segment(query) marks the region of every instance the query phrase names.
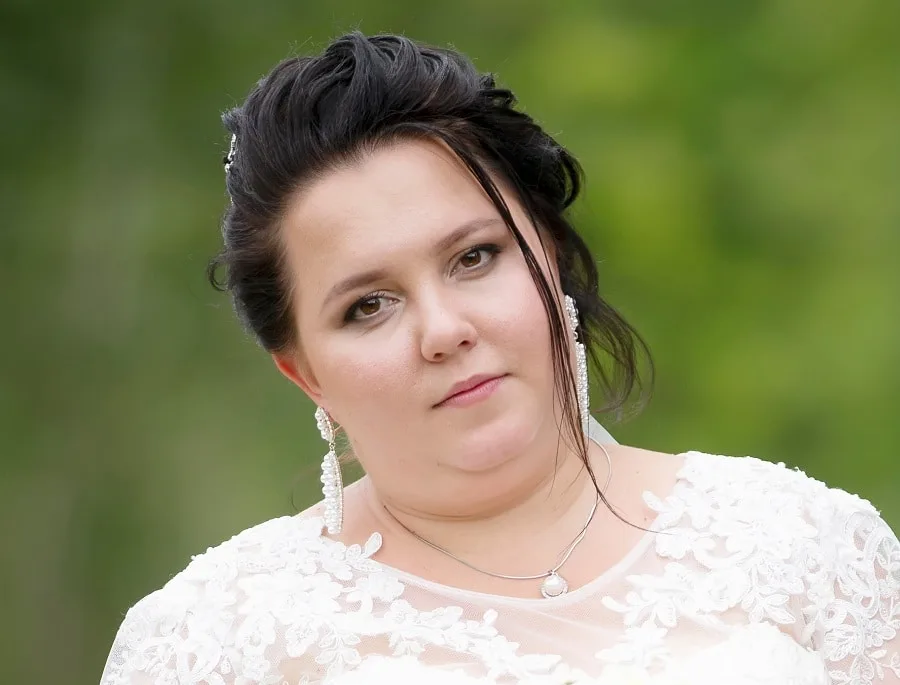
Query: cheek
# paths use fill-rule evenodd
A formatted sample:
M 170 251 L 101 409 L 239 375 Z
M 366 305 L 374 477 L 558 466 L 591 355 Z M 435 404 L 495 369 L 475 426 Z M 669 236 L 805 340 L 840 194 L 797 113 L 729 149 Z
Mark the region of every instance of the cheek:
M 497 344 L 505 348 L 514 366 L 513 370 L 528 387 L 540 398 L 550 398 L 554 381 L 554 370 L 549 320 L 539 291 L 524 263 L 520 274 L 510 283 L 511 287 L 500 302 L 503 320 L 507 322 L 505 331 L 501 333 L 503 339 L 498 339 Z
M 359 340 L 345 346 L 332 345 L 327 361 L 329 369 L 323 385 L 331 389 L 331 393 L 341 406 L 335 406 L 336 413 L 343 410 L 353 415 L 355 421 L 367 415 L 377 416 L 397 410 L 404 400 L 409 401 L 417 379 L 411 364 L 409 351 L 398 344 L 382 344 Z M 373 402 L 372 397 L 379 397 L 379 402 Z
M 549 322 L 540 293 L 526 265 L 522 263 L 515 271 L 511 278 L 505 279 L 503 291 L 497 299 L 498 320 L 506 322 L 505 327 L 512 346 L 524 348 L 529 356 L 549 354 Z

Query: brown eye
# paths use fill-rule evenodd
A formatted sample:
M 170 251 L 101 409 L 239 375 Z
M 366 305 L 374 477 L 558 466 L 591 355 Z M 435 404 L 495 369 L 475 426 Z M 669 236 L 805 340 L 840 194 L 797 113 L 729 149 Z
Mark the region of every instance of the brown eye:
M 379 299 L 375 298 L 364 300 L 364 301 L 360 303 L 357 309 L 364 316 L 370 316 L 376 314 L 379 309 Z
M 473 248 L 459 258 L 458 264 L 462 266 L 464 270 L 479 270 L 489 264 L 501 250 L 500 246 L 493 244 L 483 244 Z M 488 255 L 488 259 L 484 259 L 484 254 Z
M 361 322 L 375 317 L 382 310 L 381 301 L 389 296 L 388 292 L 378 291 L 367 295 L 353 304 L 346 312 L 344 318 L 345 323 Z
M 471 268 L 475 267 L 479 265 L 481 261 L 480 254 L 484 249 L 480 248 L 464 254 L 460 261 L 460 263 L 466 268 Z M 471 258 L 473 254 L 479 256 L 472 262 Z

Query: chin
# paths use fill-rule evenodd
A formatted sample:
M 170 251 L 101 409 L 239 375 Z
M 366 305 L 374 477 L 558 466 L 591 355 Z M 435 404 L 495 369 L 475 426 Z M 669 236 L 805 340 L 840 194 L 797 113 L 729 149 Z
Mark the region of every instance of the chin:
M 451 462 L 444 464 L 458 471 L 469 473 L 481 473 L 491 471 L 502 467 L 515 459 L 516 455 L 510 452 L 503 452 L 496 450 L 479 450 L 467 452 L 466 454 L 456 454 Z
M 521 413 L 506 411 L 495 419 L 461 431 L 455 438 L 449 438 L 444 444 L 455 446 L 443 465 L 465 472 L 482 472 L 500 468 L 527 452 L 528 447 L 536 438 L 536 422 Z

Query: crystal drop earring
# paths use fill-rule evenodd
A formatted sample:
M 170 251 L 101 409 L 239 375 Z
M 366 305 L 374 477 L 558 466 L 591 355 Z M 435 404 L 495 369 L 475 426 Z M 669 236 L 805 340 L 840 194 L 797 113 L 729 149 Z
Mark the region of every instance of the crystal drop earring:
M 589 405 L 588 378 L 585 347 L 583 343 L 578 341 L 578 314 L 574 299 L 570 295 L 565 295 L 565 304 L 570 327 L 575 339 L 575 346 L 577 370 L 577 391 L 579 411 L 585 437 L 589 437 Z
M 315 413 L 317 426 L 323 439 L 329 443 L 329 452 L 323 457 L 321 481 L 324 499 L 324 518 L 328 533 L 335 536 L 341 532 L 343 519 L 343 491 L 341 470 L 335 451 L 334 428 L 329 416 L 324 408 L 318 407 Z

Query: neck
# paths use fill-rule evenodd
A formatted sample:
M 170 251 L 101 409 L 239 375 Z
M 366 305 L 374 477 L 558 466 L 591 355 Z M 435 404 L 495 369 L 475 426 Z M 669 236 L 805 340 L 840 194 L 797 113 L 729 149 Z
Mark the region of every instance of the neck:
M 469 562 L 509 567 L 510 552 L 526 540 L 543 556 L 555 557 L 582 528 L 596 500 L 595 488 L 581 459 L 567 449 L 560 457 L 558 467 L 536 475 L 528 482 L 523 482 L 515 489 L 508 490 L 503 498 L 491 498 L 495 504 L 491 509 L 471 513 L 461 512 L 452 516 L 430 512 L 382 497 L 369 481 L 365 485 L 365 500 L 380 529 L 390 538 L 397 536 L 411 537 L 409 531 Z M 595 444 L 589 441 L 589 455 L 598 483 L 602 487 L 608 475 L 606 459 Z

